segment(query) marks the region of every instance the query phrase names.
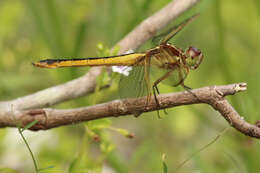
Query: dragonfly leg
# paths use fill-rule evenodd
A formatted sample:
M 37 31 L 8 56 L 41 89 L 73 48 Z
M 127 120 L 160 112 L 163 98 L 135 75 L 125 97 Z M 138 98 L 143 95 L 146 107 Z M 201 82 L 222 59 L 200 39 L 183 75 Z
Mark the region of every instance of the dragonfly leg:
M 185 85 L 183 81 L 182 80 L 181 86 L 186 90 L 191 90 L 193 89 Z
M 185 85 L 183 81 L 182 80 L 181 86 L 188 92 L 195 97 L 195 98 L 199 100 L 199 98 L 195 95 L 197 94 L 194 94 L 191 90 L 193 89 Z
M 158 116 L 160 119 L 159 110 L 160 106 L 157 96 L 158 93 L 159 95 L 159 90 L 157 86 L 158 84 L 169 76 L 172 71 L 170 71 L 168 72 L 154 82 L 152 87 L 153 89 L 153 93 L 156 104 L 158 108 Z M 166 110 L 164 109 L 165 114 L 167 114 Z
M 178 68 L 179 73 L 179 77 L 181 80 L 180 81 L 176 86 L 180 85 L 188 92 L 192 95 L 197 99 L 199 98 L 192 92 L 191 93 L 192 88 L 189 87 L 184 84 L 184 81 L 182 73 L 180 68 Z
M 153 84 L 153 92 L 157 106 L 160 107 L 159 101 L 158 100 L 156 96 L 156 94 L 154 88 L 156 89 L 157 95 L 161 94 L 159 92 L 159 90 L 156 84 L 155 87 Z M 168 114 L 166 110 L 167 109 L 163 109 L 165 114 Z M 159 116 L 159 110 L 158 112 L 158 118 Z
M 188 92 L 195 97 L 195 98 L 199 100 L 199 98 L 195 95 L 197 94 L 194 94 L 191 90 L 193 89 L 185 85 L 183 81 L 182 80 L 181 86 Z
M 158 118 L 161 118 L 159 112 L 160 105 L 156 95 L 156 93 L 157 91 L 158 96 L 159 94 L 159 90 L 156 83 L 156 86 L 154 83 L 153 86 L 153 93 L 157 107 L 158 107 L 157 114 Z M 155 91 L 156 88 L 156 92 Z
M 159 94 L 159 90 L 156 84 L 155 87 L 153 84 L 153 92 L 157 107 L 160 108 L 160 105 L 156 95 L 159 95 L 160 93 Z M 165 114 L 167 114 L 169 113 L 165 110 L 167 109 L 163 109 Z M 161 118 L 159 114 L 159 110 L 157 110 L 158 117 Z M 156 88 L 156 92 L 155 91 Z M 157 94 L 155 93 L 157 92 Z

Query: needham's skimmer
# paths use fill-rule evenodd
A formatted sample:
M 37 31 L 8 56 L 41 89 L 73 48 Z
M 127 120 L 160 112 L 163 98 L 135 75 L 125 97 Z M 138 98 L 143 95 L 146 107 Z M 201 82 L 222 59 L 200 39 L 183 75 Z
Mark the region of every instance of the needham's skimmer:
M 185 20 L 178 25 L 170 29 L 164 37 L 160 41 L 159 45 L 144 52 L 136 53 L 129 53 L 120 55 L 104 57 L 81 58 L 73 59 L 46 59 L 33 63 L 34 66 L 39 67 L 46 68 L 69 67 L 94 66 L 127 66 L 132 68 L 128 75 L 121 77 L 119 84 L 119 92 L 122 97 L 134 97 L 147 96 L 147 104 L 150 103 L 151 96 L 153 92 L 156 103 L 159 109 L 160 105 L 156 95 L 160 93 L 157 86 L 161 81 L 172 86 L 176 86 L 181 85 L 185 90 L 189 89 L 184 85 L 184 81 L 188 74 L 190 69 L 192 70 L 197 69 L 203 60 L 203 56 L 200 50 L 194 47 L 189 47 L 183 50 L 167 42 L 174 36 L 186 25 L 199 15 L 197 14 Z M 151 81 L 150 74 L 154 74 L 157 76 L 157 80 Z

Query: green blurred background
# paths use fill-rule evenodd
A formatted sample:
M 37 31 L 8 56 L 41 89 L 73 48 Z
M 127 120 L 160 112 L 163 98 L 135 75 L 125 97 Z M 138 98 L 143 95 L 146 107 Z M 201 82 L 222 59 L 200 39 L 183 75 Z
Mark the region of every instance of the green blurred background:
M 171 0 L 99 0 L 95 1 L 87 0 L 46 0 L 42 1 L 26 0 L 0 0 L 0 99 L 4 101 L 26 95 L 76 78 L 87 72 L 88 68 L 74 68 L 47 70 L 32 67 L 31 63 L 43 58 L 78 57 L 90 57 L 97 56 L 97 44 L 101 43 L 107 47 L 111 47 L 143 20 L 167 4 Z M 65 172 L 149 172 L 153 173 L 163 172 L 161 155 L 165 153 L 169 172 L 171 172 L 185 159 L 215 138 L 228 124 L 220 115 L 209 106 L 205 105 L 191 105 L 168 109 L 168 115 L 163 115 L 162 119 L 158 119 L 156 113 L 147 113 L 137 118 L 131 116 L 101 120 L 73 125 L 40 132 L 24 132 L 41 168 L 52 165 L 56 167 L 43 171 L 48 173 Z M 196 20 L 175 37 L 174 43 L 183 48 L 192 45 L 201 49 L 205 57 L 200 67 L 195 71 L 191 72 L 186 80 L 186 85 L 195 88 L 211 85 L 222 85 L 239 82 L 245 82 L 249 85 L 247 91 L 228 98 L 237 111 L 248 121 L 252 123 L 259 119 L 259 90 L 260 44 L 260 3 L 256 0 L 243 1 L 239 0 L 204 0 L 178 18 L 177 22 L 197 12 L 201 14 Z M 260 144 L 258 140 L 246 137 L 231 127 L 219 140 L 195 156 L 178 171 L 181 172 L 205 172 L 252 173 L 260 171 Z M 0 167 L 15 169 L 22 172 L 33 172 L 33 164 L 26 147 L 16 129 L 7 129 L 0 130 Z M 89 105 L 93 105 L 93 98 L 98 103 L 114 99 L 113 95 L 117 94 L 116 83 L 112 87 L 95 94 L 57 105 L 56 108 L 69 108 Z M 164 93 L 184 90 L 180 87 L 175 88 L 160 85 L 160 90 Z M 133 133 L 136 137 L 132 139 L 124 137 L 129 133 Z

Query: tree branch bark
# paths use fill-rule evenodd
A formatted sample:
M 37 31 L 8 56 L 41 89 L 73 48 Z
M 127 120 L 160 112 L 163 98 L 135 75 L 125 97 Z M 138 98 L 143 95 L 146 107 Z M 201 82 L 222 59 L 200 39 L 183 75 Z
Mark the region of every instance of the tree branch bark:
M 8 116 L 4 119 L 0 119 L 0 127 L 16 127 L 18 119 L 22 125 L 25 125 L 37 119 L 38 123 L 30 130 L 44 130 L 66 125 L 103 118 L 124 116 L 132 114 L 139 115 L 144 112 L 150 112 L 158 109 L 153 97 L 151 103 L 146 107 L 146 97 L 142 98 L 128 99 L 116 100 L 109 102 L 92 106 L 73 109 L 52 109 L 48 108 L 44 109 L 39 109 L 14 112 L 12 116 Z M 260 129 L 258 126 L 247 123 L 233 108 L 224 97 L 228 95 L 232 95 L 238 92 L 246 90 L 246 83 L 239 83 L 237 84 L 233 84 L 221 86 L 212 86 L 195 89 L 190 91 L 194 94 L 187 91 L 167 94 L 158 95 L 158 100 L 160 104 L 160 109 L 162 109 L 191 104 L 198 104 L 205 103 L 211 106 L 221 114 L 228 122 L 232 126 L 244 134 L 251 137 L 260 138 Z

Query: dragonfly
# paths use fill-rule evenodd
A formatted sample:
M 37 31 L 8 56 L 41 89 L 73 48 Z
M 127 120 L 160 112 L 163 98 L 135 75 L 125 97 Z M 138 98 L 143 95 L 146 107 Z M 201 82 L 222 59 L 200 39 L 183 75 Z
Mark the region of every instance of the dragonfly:
M 70 59 L 49 59 L 41 60 L 32 64 L 37 67 L 46 68 L 71 67 L 94 66 L 125 66 L 134 68 L 127 77 L 123 75 L 119 82 L 119 93 L 127 93 L 131 97 L 147 96 L 146 105 L 150 104 L 152 93 L 159 111 L 160 105 L 157 96 L 159 94 L 158 83 L 164 82 L 175 87 L 180 85 L 186 90 L 190 91 L 191 88 L 187 87 L 184 82 L 190 70 L 194 70 L 198 68 L 203 59 L 203 55 L 201 51 L 194 47 L 190 46 L 184 50 L 172 44 L 168 43 L 170 39 L 171 39 L 189 23 L 199 15 L 195 14 L 182 22 L 165 33 L 161 34 L 162 38 L 157 46 L 143 52 L 132 53 L 128 53 L 120 55 L 103 57 L 82 58 Z M 150 73 L 154 73 L 158 76 L 155 81 L 151 81 Z

